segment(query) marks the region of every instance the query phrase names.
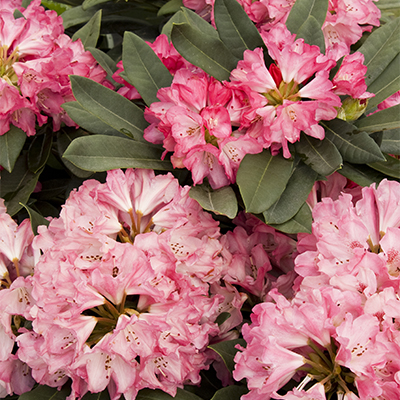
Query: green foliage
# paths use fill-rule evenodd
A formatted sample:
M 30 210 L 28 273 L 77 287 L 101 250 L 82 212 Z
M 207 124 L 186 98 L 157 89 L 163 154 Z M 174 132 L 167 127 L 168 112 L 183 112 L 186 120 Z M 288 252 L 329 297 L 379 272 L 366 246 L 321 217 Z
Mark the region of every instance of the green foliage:
M 354 124 L 358 129 L 363 130 L 370 133 L 374 132 L 378 132 L 382 130 L 390 130 L 400 128 L 400 104 L 395 106 L 382 110 L 369 116 L 365 118 L 360 119 L 354 122 Z
M 208 346 L 208 347 L 217 353 L 221 358 L 229 371 L 232 372 L 234 369 L 235 364 L 234 362 L 234 358 L 238 350 L 236 347 L 238 344 L 245 348 L 246 344 L 245 339 L 235 339 L 233 340 L 229 340 L 216 343 Z
M 96 47 L 97 42 L 100 34 L 101 21 L 102 11 L 100 10 L 93 15 L 89 21 L 72 36 L 72 40 L 76 40 L 81 39 L 83 45 L 86 51 L 90 47 Z
M 16 161 L 25 143 L 27 137 L 25 132 L 18 128 L 13 125 L 10 125 L 10 130 L 6 133 L 0 137 L 0 165 L 4 168 L 9 172 L 12 172 Z

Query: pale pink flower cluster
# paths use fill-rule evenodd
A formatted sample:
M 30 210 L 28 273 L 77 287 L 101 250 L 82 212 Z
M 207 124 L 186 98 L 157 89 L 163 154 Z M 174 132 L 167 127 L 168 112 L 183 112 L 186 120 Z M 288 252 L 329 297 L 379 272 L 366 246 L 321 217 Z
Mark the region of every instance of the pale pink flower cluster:
M 20 6 L 21 2 L 1 2 L 0 7 L 0 94 L 1 98 L 0 113 L 0 136 L 9 130 L 11 124 L 21 128 L 29 137 L 36 134 L 35 124 L 42 125 L 52 116 L 53 122 L 53 129 L 58 130 L 62 122 L 69 126 L 77 126 L 60 107 L 64 102 L 74 100 L 68 75 L 80 75 L 101 83 L 105 80 L 106 73 L 97 63 L 90 53 L 85 51 L 80 40 L 73 42 L 64 32 L 62 20 L 55 11 L 46 11 L 40 4 L 40 0 L 33 0 L 25 10 Z M 14 18 L 14 12 L 17 4 L 24 17 Z
M 325 198 L 313 208 L 313 231 L 311 235 L 304 234 L 298 245 L 299 254 L 295 260 L 295 270 L 299 275 L 294 286 L 295 296 L 289 301 L 274 288 L 269 294 L 275 302 L 260 304 L 253 308 L 252 325 L 244 325 L 242 332 L 247 344 L 235 357 L 236 365 L 234 376 L 238 381 L 246 377 L 250 391 L 243 399 L 326 399 L 336 394 L 338 398 L 371 400 L 378 398 L 397 399 L 400 392 L 400 344 L 399 328 L 400 314 L 400 183 L 393 181 L 383 180 L 376 189 L 374 185 L 362 189 L 362 198 L 353 203 L 352 195 L 345 193 L 336 200 Z M 287 393 L 278 392 L 291 378 L 301 382 L 296 389 Z
M 172 395 L 185 384 L 199 384 L 200 370 L 209 368 L 213 358 L 208 355 L 207 347 L 209 343 L 237 337 L 239 332 L 231 329 L 241 323 L 242 316 L 239 311 L 246 297 L 230 286 L 221 286 L 220 281 L 229 267 L 230 256 L 221 243 L 218 223 L 188 196 L 189 187 L 181 187 L 171 174 L 155 176 L 152 170 L 130 170 L 124 173 L 120 170 L 109 171 L 106 183 L 88 179 L 78 190 L 73 192 L 63 207 L 59 218 L 51 221 L 48 228 L 41 226 L 33 245 L 43 253 L 37 263 L 31 280 L 33 304 L 29 311 L 29 318 L 32 322 L 32 330 L 19 330 L 17 357 L 32 369 L 32 376 L 37 383 L 60 388 L 68 379 L 72 379 L 72 392 L 69 399 L 81 398 L 86 392 L 101 392 L 107 388 L 113 400 L 118 399 L 122 393 L 127 400 L 135 398 L 141 388 L 160 389 Z M 216 323 L 217 316 L 227 311 L 231 316 L 220 326 Z

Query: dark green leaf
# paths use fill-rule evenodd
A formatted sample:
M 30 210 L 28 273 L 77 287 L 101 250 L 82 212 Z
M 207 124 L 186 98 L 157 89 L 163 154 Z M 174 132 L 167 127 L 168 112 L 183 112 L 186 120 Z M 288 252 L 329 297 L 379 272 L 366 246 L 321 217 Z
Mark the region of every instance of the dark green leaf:
M 312 221 L 312 214 L 310 208 L 307 203 L 304 203 L 295 216 L 290 220 L 282 224 L 271 224 L 271 226 L 280 231 L 290 234 L 296 234 L 302 232 L 311 233 Z
M 190 197 L 198 201 L 201 206 L 205 209 L 213 212 L 217 214 L 225 215 L 232 219 L 236 216 L 238 209 L 237 200 L 235 194 L 233 190 L 230 186 L 224 187 L 216 190 L 212 190 L 208 185 L 202 184 L 204 185 L 196 185 L 191 188 L 189 193 Z
M 65 400 L 68 395 L 70 394 L 71 390 L 69 387 L 65 387 L 60 390 L 57 388 L 40 385 L 31 391 L 23 394 L 19 397 L 19 400 Z
M 0 136 L 0 165 L 4 168 L 10 173 L 14 167 L 16 161 L 25 143 L 27 137 L 25 132 L 18 128 L 11 124 L 8 132 Z
M 73 26 L 85 23 L 92 17 L 97 10 L 95 9 L 83 10 L 82 6 L 77 6 L 65 11 L 62 15 L 64 28 L 67 29 Z
M 87 78 L 79 76 L 70 76 L 73 93 L 76 99 L 84 109 L 112 128 L 120 132 L 132 137 L 136 140 L 143 140 L 143 131 L 148 125 L 144 118 L 142 110 L 127 99 L 115 92 Z
M 294 4 L 291 10 L 287 19 L 286 24 L 287 28 L 294 34 L 298 33 L 302 26 L 310 16 L 314 17 L 317 22 L 320 30 L 327 16 L 329 0 L 297 0 Z
M 301 26 L 296 35 L 296 39 L 303 38 L 305 43 L 312 45 L 317 45 L 320 49 L 321 53 L 325 53 L 325 41 L 323 33 L 320 27 L 319 23 L 315 17 L 311 15 L 304 22 Z
M 91 52 L 92 55 L 100 65 L 107 73 L 107 75 L 106 79 L 114 83 L 116 83 L 115 82 L 112 77 L 112 76 L 117 70 L 116 62 L 108 55 L 102 51 L 96 48 L 92 47 L 87 47 L 87 50 Z
M 71 8 L 71 6 L 66 4 L 62 4 L 62 3 L 51 0 L 42 0 L 41 3 L 41 5 L 47 8 L 47 9 L 56 11 L 58 15 L 62 14 L 62 13 Z
M 137 395 L 136 400 L 203 400 L 203 399 L 194 394 L 182 389 L 178 388 L 176 396 L 173 397 L 166 393 L 160 390 L 156 390 L 146 389 L 140 390 Z
M 253 50 L 258 47 L 263 47 L 266 52 L 266 49 L 264 43 L 257 29 L 237 0 L 215 0 L 214 9 L 215 22 L 219 35 L 221 39 L 232 53 L 234 55 L 240 59 L 243 59 L 243 52 L 248 49 Z
M 172 81 L 172 75 L 152 49 L 143 39 L 131 32 L 125 32 L 123 43 L 123 52 L 122 56 L 125 74 L 124 78 L 137 89 L 145 102 L 149 106 L 154 102 L 158 102 L 157 93 L 160 88 L 170 86 Z
M 337 172 L 361 186 L 369 186 L 374 183 L 379 182 L 386 177 L 386 176 L 371 168 L 365 165 L 355 165 L 344 162 L 343 167 Z
M 28 155 L 28 168 L 34 173 L 38 172 L 46 163 L 51 151 L 52 145 L 52 141 L 53 133 L 48 126 L 44 134 L 38 135 L 35 136 L 29 148 Z
M 79 168 L 89 171 L 105 171 L 118 168 L 143 168 L 163 170 L 173 170 L 172 166 L 170 162 L 161 160 L 163 149 L 152 144 L 137 142 L 133 140 L 118 137 L 101 135 L 92 135 L 94 136 L 81 137 L 74 140 L 62 156 Z
M 171 14 L 178 12 L 183 5 L 182 0 L 170 0 L 160 8 L 157 15 L 160 16 Z
M 84 397 L 83 395 L 82 400 L 110 400 L 110 397 L 107 389 L 99 393 L 87 393 Z
M 207 346 L 216 352 L 222 359 L 230 372 L 232 372 L 234 368 L 235 364 L 233 359 L 236 354 L 238 350 L 234 347 L 238 344 L 245 348 L 246 343 L 244 339 L 236 339 L 232 340 L 224 341 Z
M 194 28 L 196 28 L 206 35 L 212 36 L 216 38 L 220 38 L 219 37 L 217 30 L 208 22 L 203 18 L 200 16 L 195 12 L 187 8 L 182 8 L 182 10 L 184 14 L 185 20 L 184 22 L 186 22 Z
M 396 129 L 400 127 L 400 104 L 395 106 L 382 110 L 367 117 L 354 121 L 354 125 L 356 125 L 358 129 L 363 130 L 367 132 L 377 132 L 382 130 L 391 129 Z
M 396 158 L 389 155 L 385 155 L 387 161 L 385 162 L 382 161 L 368 164 L 370 167 L 384 174 L 397 179 L 400 179 L 400 160 Z
M 22 0 L 21 5 L 23 8 L 27 8 L 29 5 L 33 0 Z
M 13 15 L 14 19 L 17 19 L 22 17 L 22 18 L 26 19 L 21 11 L 17 9 L 15 9 Z
M 214 395 L 211 400 L 240 400 L 241 396 L 249 392 L 246 386 L 231 385 L 233 386 L 228 386 L 217 391 Z
M 231 314 L 228 312 L 221 312 L 223 313 L 219 314 L 215 321 L 218 325 L 219 327 L 223 323 L 230 318 Z
M 30 220 L 33 233 L 37 236 L 37 227 L 41 225 L 49 226 L 50 221 L 46 220 L 43 216 L 31 208 L 24 204 L 20 203 L 27 211 L 29 215 Z
M 186 23 L 174 25 L 171 34 L 172 41 L 175 47 L 180 54 L 191 63 L 201 68 L 206 72 L 220 81 L 229 79 L 230 73 L 237 65 L 238 60 L 229 50 L 221 40 L 213 36 L 207 35 Z
M 368 68 L 365 80 L 369 91 L 369 86 L 378 78 L 400 51 L 400 18 L 397 19 L 380 27 L 372 33 L 358 50 L 359 52 L 363 53 L 365 58 L 364 63 Z
M 101 22 L 102 10 L 98 10 L 89 21 L 72 36 L 72 40 L 75 41 L 81 39 L 83 45 L 86 51 L 90 47 L 95 47 L 97 43 L 100 33 Z
M 381 150 L 386 153 L 391 154 L 400 155 L 400 129 L 396 129 L 392 130 L 389 130 L 383 131 L 382 141 L 381 146 Z
M 251 213 L 259 214 L 271 207 L 279 198 L 282 194 L 291 175 L 293 162 L 284 158 L 280 155 L 272 156 L 268 149 L 261 153 L 253 155 L 247 154 L 242 161 L 238 170 L 237 177 L 237 183 L 247 211 Z
M 295 168 L 284 191 L 278 200 L 270 208 L 263 212 L 265 223 L 270 224 L 281 224 L 289 220 L 296 215 L 299 210 L 306 200 L 317 178 L 318 174 L 308 166 L 301 162 Z
M 112 0 L 84 0 L 82 4 L 82 9 L 85 10 L 86 10 L 91 7 L 100 4 L 105 3 L 110 1 Z
M 167 36 L 170 41 L 171 39 L 171 33 L 173 26 L 173 25 L 188 22 L 183 11 L 181 10 L 180 10 L 173 15 L 163 27 L 161 33 L 166 35 Z
M 373 139 L 364 131 L 359 132 L 355 126 L 347 122 L 340 119 L 336 119 L 322 123 L 322 125 L 325 129 L 326 138 L 327 138 L 336 146 L 344 160 L 350 162 L 358 164 L 363 164 L 383 160 L 385 159 L 379 147 Z

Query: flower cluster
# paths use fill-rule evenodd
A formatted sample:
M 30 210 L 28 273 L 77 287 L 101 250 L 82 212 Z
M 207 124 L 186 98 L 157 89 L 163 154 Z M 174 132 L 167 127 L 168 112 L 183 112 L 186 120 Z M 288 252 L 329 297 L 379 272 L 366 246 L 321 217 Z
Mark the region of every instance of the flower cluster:
M 33 0 L 26 9 L 20 7 L 21 1 L 3 2 L 0 7 L 0 22 L 1 26 L 0 43 L 0 95 L 2 99 L 0 109 L 0 135 L 5 134 L 10 128 L 10 124 L 19 127 L 30 136 L 36 135 L 35 124 L 43 125 L 51 116 L 53 120 L 53 129 L 58 130 L 62 122 L 69 126 L 77 126 L 61 107 L 64 102 L 74 100 L 68 75 L 80 75 L 101 83 L 105 80 L 106 73 L 97 63 L 90 53 L 85 51 L 80 40 L 74 42 L 64 32 L 62 20 L 55 11 L 46 11 L 40 5 L 40 0 Z M 13 14 L 16 9 L 22 14 L 19 18 Z
M 353 204 L 351 194 L 343 194 L 335 201 L 327 196 L 313 208 L 313 234 L 303 236 L 298 244 L 299 255 L 295 259 L 295 270 L 299 275 L 293 288 L 296 293 L 290 301 L 273 289 L 269 294 L 275 302 L 258 304 L 253 310 L 251 325 L 245 324 L 242 332 L 248 346 L 236 355 L 235 379 L 247 378 L 250 391 L 243 399 L 278 399 L 313 398 L 324 399 L 335 393 L 341 398 L 350 399 L 397 398 L 400 388 L 398 377 L 400 365 L 398 359 L 400 353 L 398 327 L 399 320 L 400 232 L 400 186 L 399 182 L 383 180 L 377 188 L 370 186 L 362 189 L 362 197 Z M 301 382 L 295 390 L 283 395 L 278 391 L 292 378 Z

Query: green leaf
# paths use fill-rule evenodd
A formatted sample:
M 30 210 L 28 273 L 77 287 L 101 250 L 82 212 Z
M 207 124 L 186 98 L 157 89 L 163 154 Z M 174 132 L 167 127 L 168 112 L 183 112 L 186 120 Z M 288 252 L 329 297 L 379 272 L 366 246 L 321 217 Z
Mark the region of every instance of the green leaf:
M 294 168 L 294 169 L 285 189 L 280 197 L 270 208 L 263 212 L 265 223 L 270 224 L 281 224 L 289 220 L 295 216 L 306 200 L 317 178 L 318 174 L 308 166 L 301 162 Z
M 386 153 L 391 154 L 400 155 L 400 129 L 396 129 L 392 130 L 389 130 L 383 131 L 382 141 L 381 146 L 381 150 Z
M 291 175 L 293 162 L 284 158 L 280 155 L 272 156 L 268 149 L 261 153 L 253 155 L 247 154 L 243 159 L 238 170 L 237 177 L 237 183 L 246 208 L 246 212 L 259 214 L 271 207 L 279 198 L 282 194 Z
M 110 400 L 110 396 L 107 389 L 99 393 L 90 393 L 90 392 L 84 395 L 81 400 Z
M 247 393 L 248 393 L 248 388 L 245 386 L 231 385 L 218 390 L 211 399 L 212 400 L 240 400 L 241 396 Z
M 311 15 L 304 22 L 301 26 L 296 35 L 296 39 L 303 38 L 305 42 L 310 45 L 317 45 L 320 49 L 321 53 L 325 53 L 325 41 L 323 33 L 320 27 L 319 23 L 315 17 Z
M 266 52 L 266 49 L 264 43 L 257 29 L 237 0 L 216 0 L 214 6 L 215 23 L 220 37 L 232 54 L 240 59 L 243 59 L 243 52 L 248 49 L 253 50 L 258 47 L 263 47 Z
M 28 206 L 22 203 L 20 203 L 27 211 L 29 215 L 30 220 L 33 233 L 36 235 L 38 234 L 37 229 L 38 226 L 43 225 L 48 226 L 50 222 L 51 221 L 46 220 L 43 216 Z
M 25 132 L 11 124 L 9 131 L 4 134 L 0 136 L 0 165 L 4 168 L 10 173 L 14 167 L 16 161 L 24 146 L 27 136 Z
M 92 47 L 87 47 L 86 50 L 88 50 L 100 65 L 107 73 L 106 79 L 114 83 L 115 83 L 114 78 L 113 80 L 112 76 L 117 70 L 116 62 L 108 55 L 102 51 L 96 48 Z
M 352 181 L 361 186 L 369 186 L 375 182 L 379 182 L 386 177 L 386 176 L 375 170 L 365 165 L 355 165 L 344 162 L 343 167 L 337 172 L 339 173 L 347 178 Z
M 69 395 L 71 391 L 70 387 L 64 387 L 60 390 L 57 388 L 41 385 L 39 385 L 34 389 L 19 396 L 19 400 L 65 400 L 68 395 Z
M 196 200 L 201 205 L 203 209 L 219 214 L 225 215 L 232 219 L 236 216 L 238 209 L 237 200 L 233 189 L 229 186 L 221 188 L 222 189 L 212 190 L 208 185 L 202 184 L 204 185 L 197 185 L 192 187 L 189 192 L 190 197 Z
M 100 33 L 102 10 L 98 10 L 89 21 L 72 36 L 72 40 L 75 41 L 81 39 L 83 45 L 86 51 L 90 47 L 95 47 L 97 43 Z
M 400 51 L 400 17 L 386 24 L 375 30 L 358 50 L 360 52 L 364 55 L 364 63 L 368 68 L 365 81 L 370 91 L 370 85 L 378 78 L 397 55 Z
M 85 10 L 86 10 L 91 7 L 100 4 L 105 3 L 111 1 L 109 0 L 84 0 L 82 4 L 82 9 Z
M 154 102 L 158 102 L 157 93 L 160 88 L 170 86 L 172 82 L 172 75 L 152 49 L 143 39 L 131 32 L 125 32 L 123 42 L 123 52 L 122 56 L 125 74 L 124 78 L 137 89 L 145 102 L 149 106 Z
M 220 81 L 229 79 L 231 70 L 236 68 L 238 60 L 229 50 L 221 40 L 213 36 L 207 35 L 187 23 L 178 24 L 173 26 L 171 34 L 172 42 L 179 53 L 189 62 L 201 68 L 206 72 Z
M 22 12 L 20 10 L 16 9 L 15 9 L 13 13 L 14 20 L 15 19 L 17 19 L 22 17 L 22 18 L 26 19 Z
M 315 171 L 324 176 L 328 176 L 340 168 L 343 160 L 336 146 L 326 138 L 323 140 L 316 139 L 302 133 L 301 136 L 301 140 L 295 143 L 296 152 L 301 158 L 303 162 L 311 167 Z
M 47 9 L 56 11 L 58 15 L 60 15 L 67 10 L 71 8 L 71 6 L 66 4 L 62 4 L 62 3 L 50 0 L 42 0 L 41 3 L 41 5 L 47 8 Z
M 296 234 L 301 232 L 310 233 L 312 232 L 312 213 L 307 203 L 304 203 L 294 217 L 288 221 L 282 224 L 269 224 L 274 228 L 282 232 L 290 234 Z
M 74 26 L 85 23 L 90 20 L 90 19 L 94 14 L 96 11 L 95 9 L 87 10 L 83 10 L 82 6 L 77 6 L 67 10 L 62 14 L 63 22 L 64 29 L 67 29 L 73 26 Z
M 207 346 L 217 353 L 221 357 L 229 371 L 232 372 L 235 366 L 234 358 L 238 350 L 234 347 L 238 344 L 245 348 L 246 344 L 245 339 L 236 339 L 232 340 L 224 341 Z
M 122 133 L 135 139 L 144 141 L 143 136 L 143 130 L 149 125 L 144 118 L 142 110 L 127 99 L 115 92 L 87 78 L 72 75 L 70 77 L 73 93 L 76 99 L 84 109 L 105 124 Z
M 21 7 L 26 8 L 27 8 L 32 1 L 33 0 L 22 0 L 21 5 Z
M 382 161 L 368 164 L 370 167 L 384 174 L 397 179 L 400 179 L 400 160 L 396 158 L 389 155 L 385 155 L 387 160 L 386 163 Z
M 182 389 L 178 388 L 175 396 L 173 397 L 166 393 L 160 390 L 156 389 L 157 390 L 146 389 L 140 390 L 137 395 L 136 400 L 203 400 L 203 399 L 192 393 Z
M 299 31 L 310 16 L 314 17 L 317 22 L 320 30 L 327 16 L 329 0 L 297 0 L 293 5 L 286 22 L 286 25 L 290 32 L 294 34 L 298 33 Z
M 28 151 L 28 167 L 31 171 L 35 173 L 39 171 L 46 163 L 49 157 L 51 151 L 52 145 L 52 141 L 53 133 L 50 127 L 45 128 L 45 133 L 38 135 L 34 137 Z
M 161 16 L 175 13 L 175 12 L 179 11 L 183 4 L 182 0 L 170 0 L 160 8 L 157 14 L 157 16 Z
M 400 104 L 395 106 L 382 110 L 367 117 L 354 121 L 354 125 L 359 129 L 368 132 L 377 132 L 382 130 L 391 129 L 396 129 L 400 127 Z
M 333 120 L 322 123 L 322 125 L 325 129 L 325 135 L 336 147 L 345 161 L 361 164 L 383 160 L 385 159 L 379 147 L 373 139 L 364 131 L 359 132 L 355 126 L 347 122 L 340 119 L 335 119 Z
M 144 168 L 162 170 L 172 170 L 173 168 L 169 161 L 161 160 L 163 149 L 157 146 L 147 143 L 142 143 L 129 139 L 112 136 L 98 135 L 94 135 L 86 137 L 79 137 L 73 141 L 64 153 L 63 157 L 78 167 L 84 170 L 97 172 L 120 168 Z
M 399 73 L 400 69 L 400 52 L 391 62 L 378 78 L 373 81 L 367 90 L 375 94 L 375 96 L 369 99 L 365 113 L 367 114 L 380 103 L 389 97 L 393 94 L 400 90 L 400 77 Z

